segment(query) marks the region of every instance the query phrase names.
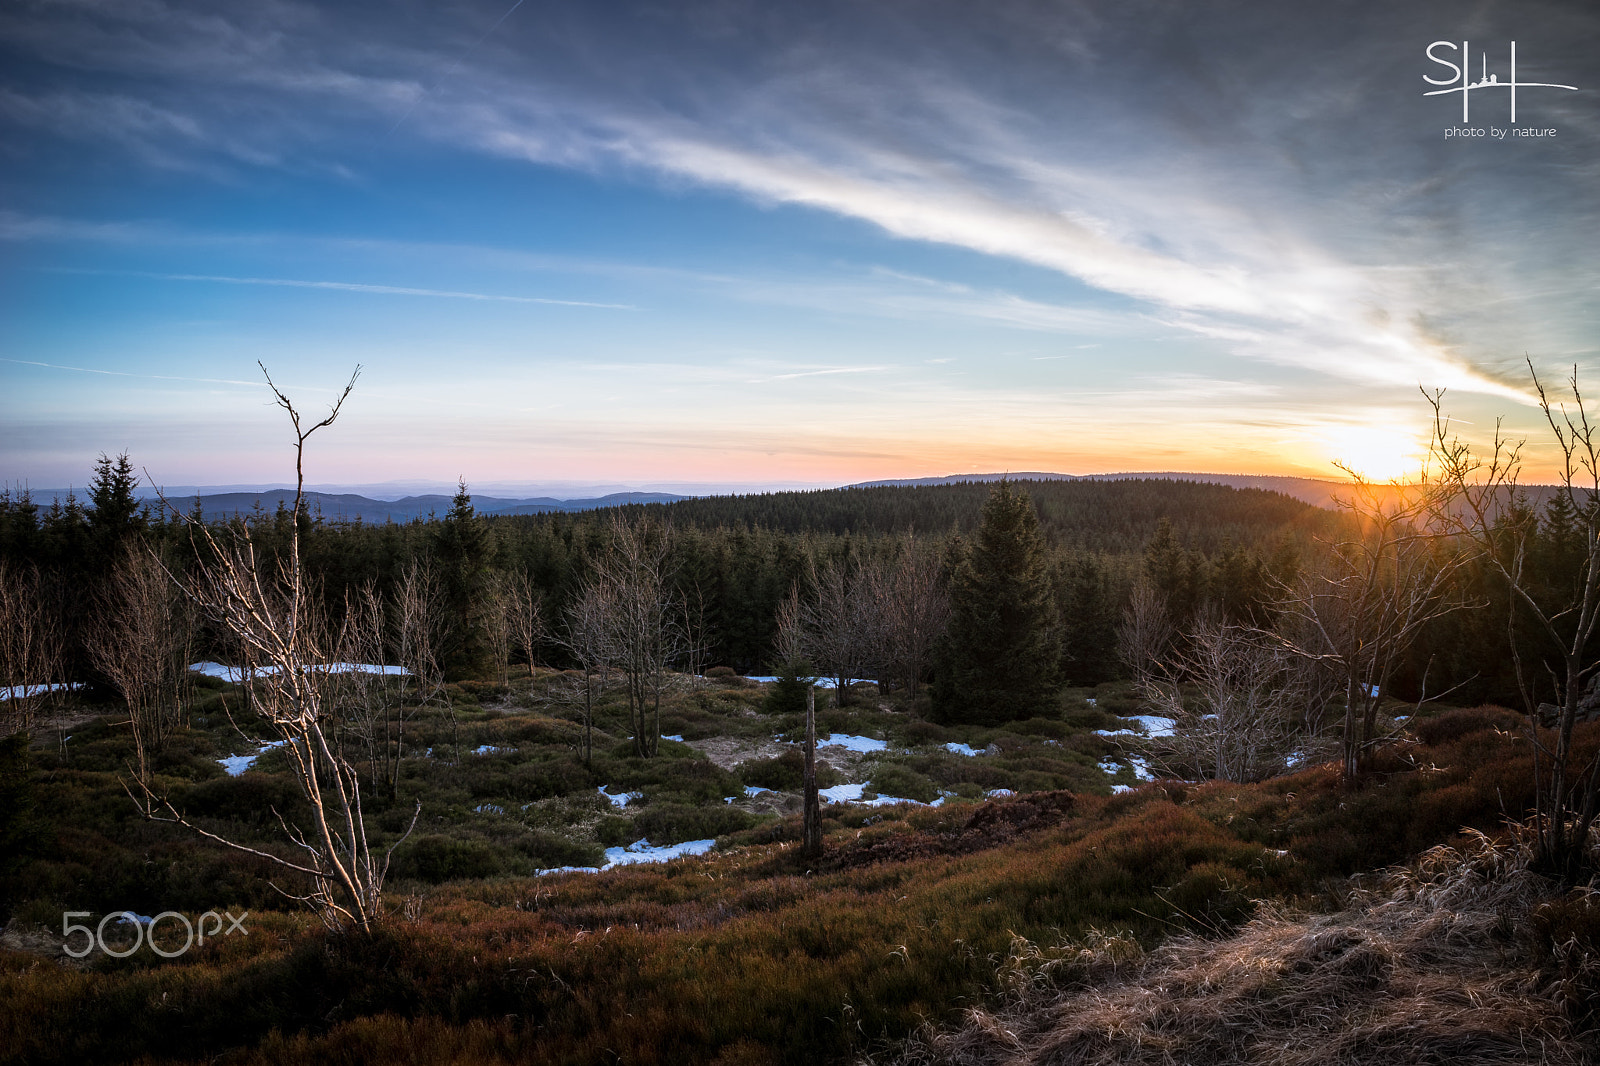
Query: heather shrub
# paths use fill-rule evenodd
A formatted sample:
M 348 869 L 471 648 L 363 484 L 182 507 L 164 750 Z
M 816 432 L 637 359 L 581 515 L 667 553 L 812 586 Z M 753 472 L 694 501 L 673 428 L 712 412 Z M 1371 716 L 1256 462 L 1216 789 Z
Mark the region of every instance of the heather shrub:
M 503 859 L 496 848 L 481 840 L 431 834 L 410 840 L 397 851 L 392 860 L 391 875 L 398 879 L 410 879 L 433 883 L 468 878 L 482 878 L 496 875 L 504 869 Z
M 639 835 L 647 838 L 654 844 L 671 844 L 689 840 L 714 838 L 749 828 L 757 821 L 750 813 L 725 805 L 704 807 L 673 804 L 651 804 L 632 817 L 633 828 Z
M 928 777 L 905 766 L 890 762 L 880 762 L 872 774 L 871 786 L 878 794 L 916 800 L 923 803 L 930 803 L 938 797 L 940 791 Z
M 1505 732 L 1516 732 L 1524 726 L 1526 719 L 1521 715 L 1507 709 L 1493 706 L 1482 706 L 1474 708 L 1452 709 L 1430 718 L 1419 718 L 1411 723 L 1409 730 L 1425 744 L 1436 745 L 1459 739 L 1471 733 L 1487 730 L 1499 730 Z
M 742 784 L 795 793 L 803 788 L 804 756 L 800 750 L 792 748 L 775 757 L 746 760 L 735 769 Z M 839 783 L 838 774 L 830 767 L 820 763 L 816 767 L 819 788 L 827 788 Z

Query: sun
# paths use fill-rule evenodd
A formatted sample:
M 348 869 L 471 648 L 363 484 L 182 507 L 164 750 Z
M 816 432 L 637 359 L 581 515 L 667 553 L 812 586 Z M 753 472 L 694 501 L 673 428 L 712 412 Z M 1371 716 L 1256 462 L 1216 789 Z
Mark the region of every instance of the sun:
M 1327 426 L 1313 439 L 1320 452 L 1322 461 L 1335 462 L 1370 480 L 1385 481 L 1404 478 L 1417 472 L 1423 459 L 1423 448 L 1420 438 L 1414 433 L 1379 424 L 1348 424 Z

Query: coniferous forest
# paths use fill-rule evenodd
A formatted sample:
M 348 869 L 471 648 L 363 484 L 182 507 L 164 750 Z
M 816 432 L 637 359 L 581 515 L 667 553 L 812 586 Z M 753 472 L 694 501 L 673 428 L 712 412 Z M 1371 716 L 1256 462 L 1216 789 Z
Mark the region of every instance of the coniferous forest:
M 1181 968 L 1230 966 L 1220 954 L 1246 942 L 1282 974 L 1312 974 L 1330 1004 L 1319 1038 L 1356 1049 L 1397 1039 L 1371 988 L 1427 998 L 1440 944 L 1380 928 L 1379 913 L 1427 919 L 1432 891 L 1501 953 L 1491 980 L 1472 949 L 1455 960 L 1462 986 L 1497 1009 L 1435 1032 L 1411 1023 L 1401 1044 L 1423 1057 L 1453 1046 L 1501 1048 L 1537 1035 L 1557 1062 L 1593 1051 L 1596 914 L 1590 884 L 1597 702 L 1572 657 L 1587 662 L 1594 507 L 1581 492 L 1555 493 L 1540 507 L 1507 487 L 1482 526 L 1461 499 L 1353 484 L 1347 508 L 1320 509 L 1271 492 L 1176 481 L 1018 481 L 780 493 L 530 516 L 478 516 L 467 485 L 437 520 L 378 525 L 329 521 L 289 506 L 216 521 L 181 501 L 141 502 L 130 457 L 102 456 L 85 497 L 38 508 L 25 492 L 0 494 L 6 740 L 0 743 L 1 1061 L 497 1061 L 614 1062 L 1049 1061 L 1061 1032 L 1038 1022 L 1077 994 L 1160 978 L 1188 1028 L 1162 1037 L 1186 1061 L 1245 1061 L 1229 1012 L 1253 1011 L 1252 1033 L 1286 1025 L 1300 986 L 1236 976 L 1232 1009 L 1186 1002 Z M 1165 1022 L 1158 1010 L 1092 1061 L 1128 1061 Z M 1540 880 L 1514 915 L 1491 866 Z M 1322 945 L 1330 922 L 1362 953 L 1358 974 Z M 1347 879 L 1393 867 L 1363 898 Z

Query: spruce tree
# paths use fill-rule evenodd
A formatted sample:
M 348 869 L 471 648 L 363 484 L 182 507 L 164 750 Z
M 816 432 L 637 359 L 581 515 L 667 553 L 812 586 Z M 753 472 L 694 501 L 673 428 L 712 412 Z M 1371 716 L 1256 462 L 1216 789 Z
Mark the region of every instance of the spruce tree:
M 488 652 L 483 627 L 484 596 L 493 547 L 492 534 L 472 505 L 470 494 L 463 479 L 452 501 L 452 507 L 434 529 L 433 547 L 440 573 L 447 632 L 442 653 L 447 675 L 457 678 L 480 672 L 485 666 Z
M 120 555 L 124 544 L 145 527 L 140 503 L 133 493 L 140 481 L 126 452 L 112 459 L 102 452 L 95 465 L 95 472 L 88 486 L 89 499 L 94 508 L 87 516 L 95 576 L 104 578 Z
M 1092 556 L 1080 555 L 1066 565 L 1060 577 L 1061 635 L 1060 675 L 1072 685 L 1087 686 L 1114 679 L 1118 671 L 1115 628 L 1117 619 L 1103 569 Z
M 1054 703 L 1058 652 L 1052 591 L 1038 519 L 1030 497 L 1003 480 L 994 488 L 983 510 L 982 523 L 955 572 L 951 585 L 951 620 L 933 691 L 933 714 L 942 721 L 991 724 L 1048 713 Z

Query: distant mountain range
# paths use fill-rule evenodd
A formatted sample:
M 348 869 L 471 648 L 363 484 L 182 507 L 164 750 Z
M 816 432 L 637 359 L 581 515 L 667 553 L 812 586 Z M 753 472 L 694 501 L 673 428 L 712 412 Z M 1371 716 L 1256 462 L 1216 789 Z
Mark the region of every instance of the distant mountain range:
M 361 521 L 365 523 L 405 522 L 444 516 L 452 507 L 451 495 L 435 494 L 411 496 L 392 501 L 376 500 L 361 495 L 307 490 L 303 495 L 310 512 L 331 521 Z M 471 504 L 478 513 L 488 515 L 516 515 L 581 511 L 638 503 L 671 502 L 689 497 L 660 492 L 622 492 L 591 498 L 562 500 L 550 497 L 506 498 L 473 495 Z M 253 491 L 168 495 L 167 503 L 187 513 L 198 498 L 203 515 L 216 518 L 250 514 L 258 503 L 268 514 L 293 502 L 294 490 L 280 489 Z M 49 490 L 31 493 L 34 503 L 46 508 L 55 499 L 66 500 L 67 490 Z M 159 507 L 158 499 L 147 491 L 140 493 L 152 507 Z M 87 503 L 82 492 L 77 494 L 80 503 Z
M 929 486 L 971 482 L 994 482 L 1006 477 L 1011 480 L 1112 481 L 1146 479 L 1190 481 L 1278 492 L 1318 507 L 1333 508 L 1338 498 L 1349 498 L 1349 483 L 1304 477 L 1180 472 L 1138 472 L 1080 475 L 1049 472 L 1016 471 L 860 482 L 843 488 L 887 486 Z M 443 516 L 452 506 L 450 494 L 423 494 L 392 500 L 373 499 L 359 494 L 309 490 L 304 494 L 312 512 L 332 521 L 402 522 Z M 667 503 L 696 497 L 665 492 L 629 491 L 590 497 L 564 499 L 548 496 L 516 498 L 474 495 L 471 502 L 478 513 L 488 515 L 516 515 L 584 511 L 638 503 Z M 258 503 L 269 512 L 292 501 L 294 491 L 280 488 L 255 491 L 201 492 L 198 497 L 203 513 L 214 518 L 250 513 Z M 65 499 L 67 490 L 33 491 L 33 501 L 45 508 L 56 498 Z M 1552 491 L 1548 486 L 1523 486 L 1532 503 L 1541 507 Z M 169 503 L 188 512 L 197 497 L 192 493 L 168 495 Z M 147 487 L 139 493 L 154 502 L 154 495 Z

